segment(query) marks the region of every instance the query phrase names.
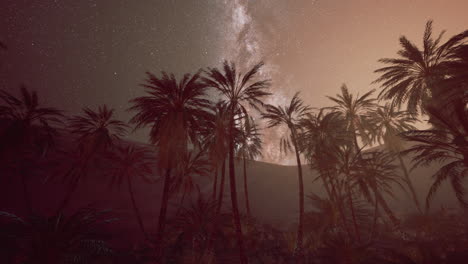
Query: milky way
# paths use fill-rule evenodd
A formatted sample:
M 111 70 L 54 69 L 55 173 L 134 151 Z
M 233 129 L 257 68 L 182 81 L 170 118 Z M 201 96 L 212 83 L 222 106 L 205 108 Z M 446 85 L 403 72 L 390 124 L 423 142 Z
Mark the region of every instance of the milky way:
M 398 46 L 398 36 L 405 34 L 419 45 L 426 20 L 432 18 L 436 30 L 447 29 L 447 36 L 466 30 L 468 1 L 408 0 L 385 1 L 381 0 L 355 0 L 351 1 L 333 0 L 290 0 L 235 0 L 159 1 L 89 0 L 85 1 L 67 0 L 3 0 L 0 4 L 0 41 L 8 45 L 8 50 L 0 52 L 0 87 L 15 92 L 21 82 L 37 90 L 44 103 L 66 110 L 70 114 L 76 113 L 84 106 L 94 107 L 105 103 L 114 108 L 120 120 L 128 120 L 131 114 L 126 111 L 129 99 L 143 94 L 143 89 L 137 85 L 144 80 L 146 71 L 157 73 L 163 70 L 179 75 L 202 68 L 219 66 L 224 59 L 235 61 L 242 70 L 262 60 L 267 63 L 262 75 L 273 80 L 273 94 L 266 103 L 285 104 L 295 92 L 300 91 L 305 102 L 315 107 L 330 105 L 324 95 L 335 95 L 342 83 L 347 83 L 353 92 L 364 92 L 375 87 L 370 84 L 375 78 L 372 72 L 379 66 L 377 59 L 394 56 Z M 288 163 L 288 159 L 280 158 L 277 145 L 282 130 L 265 130 L 265 161 Z M 146 131 L 140 131 L 130 136 L 134 140 L 147 141 Z

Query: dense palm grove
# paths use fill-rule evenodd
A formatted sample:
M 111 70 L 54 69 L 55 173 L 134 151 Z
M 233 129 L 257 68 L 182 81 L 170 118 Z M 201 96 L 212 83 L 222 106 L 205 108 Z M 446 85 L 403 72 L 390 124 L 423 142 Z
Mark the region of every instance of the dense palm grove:
M 306 263 L 466 263 L 468 256 L 468 226 L 464 209 L 467 205 L 463 181 L 468 171 L 468 30 L 443 41 L 443 34 L 433 37 L 431 20 L 426 25 L 421 49 L 404 37 L 400 38 L 401 47 L 395 58 L 381 59 L 382 67 L 375 71 L 379 76 L 375 83 L 381 86 L 380 92 L 372 90 L 362 95 L 354 94 L 344 85 L 336 96 L 330 97 L 330 107 L 319 109 L 308 106 L 296 93 L 287 106 L 267 105 L 263 103 L 270 95 L 270 81 L 261 76 L 262 62 L 241 73 L 235 64 L 227 61 L 219 68 L 208 68 L 176 79 L 174 75 L 163 72 L 159 75 L 149 73 L 142 85 L 145 95 L 129 100 L 129 110 L 134 115 L 128 124 L 115 119 L 113 111 L 104 105 L 96 109 L 84 108 L 81 114 L 69 117 L 57 109 L 40 105 L 37 93 L 22 86 L 18 95 L 2 91 L 0 111 L 0 144 L 1 176 L 20 178 L 27 215 L 21 216 L 8 212 L 0 212 L 0 256 L 3 263 Z M 275 227 L 259 222 L 249 205 L 248 162 L 262 156 L 261 126 L 270 129 L 282 128 L 286 133 L 279 143 L 281 151 L 293 155 L 297 162 L 298 221 L 290 227 Z M 130 200 L 142 239 L 138 245 L 130 249 L 112 248 L 105 226 L 114 219 L 111 211 L 103 211 L 99 208 L 69 209 L 81 180 L 96 175 L 96 170 Z M 28 183 L 32 177 L 40 177 L 45 182 L 60 178 L 66 191 L 54 213 L 49 215 L 38 213 L 34 208 Z M 152 202 L 159 211 L 150 228 L 144 224 L 132 183 L 136 177 L 162 185 L 161 200 Z M 411 167 L 427 166 L 435 163 L 440 165 L 432 176 L 433 182 L 425 201 L 419 200 L 411 178 Z M 443 182 L 448 182 L 460 204 L 459 211 L 430 209 L 432 199 Z M 415 213 L 401 218 L 388 204 L 396 188 L 404 189 Z M 151 147 L 130 143 L 121 139 L 133 129 L 148 128 Z M 318 180 L 327 196 L 304 192 L 304 180 Z M 319 175 L 318 179 L 304 179 L 302 168 L 309 165 Z M 57 138 L 64 135 L 74 138 L 72 146 L 65 148 Z M 210 191 L 201 191 L 199 177 L 209 180 Z M 418 130 L 415 125 L 420 120 L 426 120 L 428 129 Z M 404 156 L 411 157 L 413 164 L 404 164 Z M 315 210 L 305 211 L 305 203 L 311 204 Z M 243 189 L 237 190 L 237 181 L 243 181 Z M 246 205 L 237 202 L 241 195 Z M 222 201 L 225 193 L 230 199 Z

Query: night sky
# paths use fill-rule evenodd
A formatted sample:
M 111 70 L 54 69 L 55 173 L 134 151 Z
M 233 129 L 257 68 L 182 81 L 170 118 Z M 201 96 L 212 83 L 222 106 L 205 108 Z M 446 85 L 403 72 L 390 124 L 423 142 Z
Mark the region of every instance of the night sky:
M 398 47 L 398 37 L 403 34 L 420 45 L 425 23 L 429 19 L 434 19 L 435 33 L 445 28 L 448 35 L 454 35 L 468 28 L 468 0 L 355 0 L 293 0 L 224 1 L 220 0 L 165 1 L 79 0 L 34 1 L 4 0 L 0 2 L 0 40 L 8 46 L 8 51 L 0 51 L 0 84 L 2 89 L 15 92 L 21 83 L 38 91 L 43 103 L 65 110 L 70 114 L 76 113 L 84 106 L 93 107 L 104 103 L 115 108 L 118 118 L 127 121 L 131 115 L 125 111 L 128 107 L 128 100 L 143 94 L 143 89 L 137 85 L 144 80 L 146 71 L 157 73 L 163 70 L 181 75 L 207 66 L 217 67 L 223 59 L 235 60 L 239 65 L 250 65 L 263 59 L 267 65 L 262 75 L 273 79 L 274 96 L 269 99 L 268 103 L 285 103 L 297 91 L 301 91 L 301 96 L 310 106 L 319 107 L 329 105 L 324 96 L 337 94 L 342 83 L 346 83 L 352 91 L 362 93 L 374 87 L 369 84 L 376 78 L 372 71 L 379 66 L 377 59 L 384 57 L 394 57 Z M 277 137 L 266 131 L 265 160 L 278 162 Z M 133 140 L 146 141 L 145 131 L 130 135 Z

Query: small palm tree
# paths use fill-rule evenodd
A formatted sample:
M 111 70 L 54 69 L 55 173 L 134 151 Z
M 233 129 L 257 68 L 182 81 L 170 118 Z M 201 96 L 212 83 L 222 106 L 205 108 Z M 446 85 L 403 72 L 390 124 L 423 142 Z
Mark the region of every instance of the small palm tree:
M 253 160 L 262 155 L 261 151 L 262 145 L 262 141 L 258 132 L 258 128 L 253 119 L 254 118 L 249 117 L 241 126 L 240 133 L 240 143 L 237 150 L 237 156 L 243 160 L 244 189 L 245 199 L 247 215 L 250 217 L 251 215 L 248 192 L 247 175 L 247 160 Z
M 135 216 L 137 220 L 140 229 L 145 238 L 149 239 L 147 232 L 146 232 L 141 214 L 137 204 L 132 183 L 132 178 L 139 177 L 148 182 L 153 182 L 156 180 L 150 177 L 152 170 L 152 166 L 154 162 L 154 159 L 151 152 L 145 147 L 138 147 L 129 145 L 127 146 L 119 146 L 113 151 L 109 152 L 108 158 L 112 165 L 107 174 L 111 179 L 111 186 L 119 188 L 123 185 L 127 185 L 127 189 L 131 200 Z
M 416 129 L 413 124 L 417 122 L 417 119 L 412 116 L 409 112 L 398 110 L 390 104 L 386 104 L 384 107 L 378 107 L 375 111 L 371 113 L 370 117 L 374 126 L 373 134 L 372 136 L 374 140 L 381 144 L 383 143 L 386 149 L 396 154 L 403 172 L 405 181 L 412 195 L 412 197 L 417 209 L 421 212 L 421 209 L 418 197 L 414 188 L 407 169 L 400 153 L 403 148 L 403 142 L 399 134 L 405 131 L 414 130 Z
M 212 114 L 207 122 L 202 126 L 203 144 L 203 149 L 207 151 L 208 158 L 212 164 L 214 174 L 212 199 L 214 200 L 218 199 L 219 204 L 218 208 L 221 208 L 222 200 L 224 193 L 225 166 L 228 149 L 228 137 L 229 133 L 228 126 L 229 121 L 227 105 L 220 101 L 212 107 Z M 217 198 L 218 193 L 217 190 L 219 169 L 221 169 L 221 177 L 219 187 L 219 198 Z
M 429 20 L 426 24 L 423 40 L 423 49 L 421 50 L 404 36 L 400 37 L 400 42 L 402 49 L 398 51 L 399 58 L 386 58 L 378 60 L 387 66 L 375 70 L 380 76 L 374 83 L 381 83 L 383 89 L 379 95 L 380 99 L 391 99 L 393 105 L 399 108 L 402 104 L 407 103 L 407 110 L 412 114 L 416 114 L 419 112 L 425 113 L 425 109 L 431 102 L 438 99 L 443 92 L 437 88 L 440 81 L 445 79 L 450 73 L 450 67 L 457 59 L 454 55 L 455 53 L 468 37 L 468 30 L 449 38 L 445 43 L 440 43 L 445 31 L 442 31 L 435 40 L 432 35 L 432 20 Z
M 456 196 L 461 205 L 465 207 L 468 205 L 464 197 L 465 190 L 462 183 L 462 178 L 468 176 L 468 109 L 458 109 L 456 116 L 446 116 L 434 108 L 427 108 L 428 112 L 436 125 L 434 128 L 425 130 L 413 130 L 402 133 L 403 139 L 416 143 L 408 149 L 402 152 L 405 154 L 413 154 L 414 167 L 421 166 L 427 166 L 435 162 L 444 164 L 433 176 L 434 180 L 426 199 L 426 209 L 429 209 L 431 200 L 440 186 L 444 181 L 449 180 L 452 186 Z
M 163 190 L 159 215 L 156 242 L 161 244 L 164 234 L 167 210 L 170 194 L 170 188 L 172 184 L 172 170 L 186 154 L 189 144 L 195 145 L 199 145 L 200 127 L 205 123 L 209 116 L 210 101 L 206 99 L 207 84 L 201 82 L 199 72 L 193 75 L 187 74 L 178 82 L 174 75 L 162 72 L 162 76 L 159 77 L 147 72 L 148 78 L 142 86 L 146 89 L 146 95 L 129 100 L 132 105 L 129 110 L 136 112 L 130 122 L 136 124 L 136 129 L 143 127 L 151 127 L 150 134 L 150 140 L 155 145 L 157 153 L 157 161 L 158 169 L 164 172 Z M 159 252 L 157 255 L 162 252 L 162 248 L 158 247 Z
M 343 180 L 340 176 L 340 155 L 343 146 L 348 146 L 352 144 L 352 138 L 346 131 L 346 125 L 340 113 L 332 111 L 328 108 L 324 108 L 315 113 L 308 113 L 305 118 L 301 120 L 301 126 L 300 143 L 304 153 L 305 157 L 309 162 L 312 169 L 318 171 L 320 177 L 323 182 L 328 195 L 329 199 L 338 210 L 340 215 L 342 224 L 345 228 L 349 236 L 351 236 L 346 219 L 346 208 L 344 204 L 343 185 Z
M 365 197 L 368 202 L 374 201 L 375 210 L 374 219 L 374 227 L 376 222 L 378 213 L 378 206 L 381 205 L 388 217 L 396 225 L 400 224 L 398 219 L 397 219 L 384 198 L 384 194 L 393 197 L 393 185 L 397 185 L 401 186 L 399 176 L 395 173 L 396 167 L 393 163 L 394 161 L 394 156 L 389 153 L 378 151 L 364 153 L 362 159 L 358 159 L 352 167 L 350 176 L 351 186 L 358 189 L 361 194 Z
M 207 78 L 204 79 L 206 84 L 215 89 L 223 96 L 223 100 L 227 107 L 229 114 L 228 156 L 229 164 L 229 172 L 231 195 L 231 200 L 237 239 L 238 240 L 239 254 L 241 264 L 248 263 L 243 243 L 242 232 L 238 206 L 234 164 L 236 116 L 247 116 L 247 105 L 257 110 L 263 105 L 262 99 L 270 94 L 267 89 L 270 85 L 269 80 L 254 81 L 254 78 L 258 75 L 263 63 L 259 63 L 253 67 L 244 74 L 238 73 L 235 64 L 224 61 L 222 70 L 211 68 L 206 71 Z
M 91 261 L 103 260 L 102 257 L 110 257 L 113 253 L 105 241 L 108 237 L 100 230 L 103 224 L 109 223 L 116 219 L 108 218 L 106 211 L 97 212 L 90 209 L 82 209 L 67 217 L 61 214 L 49 217 L 34 215 L 24 218 L 5 212 L 0 212 L 1 229 L 1 233 L 6 235 L 0 238 L 8 240 L 0 242 L 9 244 L 16 256 L 18 263 L 58 264 L 67 263 L 91 263 Z
M 336 153 L 338 153 L 340 146 L 349 145 L 350 140 L 349 133 L 346 133 L 346 127 L 344 121 L 339 112 L 329 111 L 329 109 L 322 108 L 316 113 L 309 113 L 300 121 L 301 130 L 299 142 L 306 158 L 311 165 L 311 168 L 318 171 L 323 182 L 328 195 L 331 200 L 337 197 L 335 181 L 331 176 L 335 173 L 337 160 Z
M 75 136 L 78 147 L 78 152 L 76 153 L 72 163 L 71 168 L 67 168 L 63 178 L 69 181 L 70 187 L 64 199 L 58 209 L 58 213 L 63 211 L 69 203 L 78 186 L 79 182 L 82 178 L 87 176 L 92 161 L 99 157 L 99 154 L 105 154 L 114 144 L 118 140 L 126 133 L 127 125 L 123 122 L 113 118 L 113 110 L 104 105 L 99 107 L 97 111 L 84 107 L 82 115 L 75 115 L 69 119 L 69 128 L 71 133 Z
M 196 190 L 200 193 L 200 189 L 196 179 L 200 177 L 208 177 L 210 170 L 210 164 L 206 156 L 204 151 L 190 151 L 185 153 L 185 155 L 181 161 L 177 165 L 171 184 L 171 193 L 181 193 L 181 199 L 179 203 L 179 211 L 183 206 L 185 198 L 187 194 L 192 194 L 192 192 Z
M 289 137 L 283 137 L 280 144 L 282 149 L 288 151 L 294 149 L 298 168 L 299 196 L 299 221 L 297 233 L 296 246 L 295 254 L 300 262 L 303 262 L 303 229 L 304 207 L 304 191 L 302 169 L 300 155 L 300 150 L 298 142 L 298 136 L 300 120 L 304 118 L 310 109 L 306 106 L 305 106 L 298 93 L 296 93 L 291 100 L 290 104 L 284 107 L 280 106 L 266 105 L 266 109 L 265 113 L 262 113 L 262 118 L 268 120 L 268 126 L 269 128 L 281 125 L 286 125 L 289 131 Z
M 374 90 L 368 92 L 361 96 L 359 94 L 355 97 L 350 93 L 346 85 L 344 83 L 341 88 L 341 94 L 339 94 L 334 97 L 326 96 L 336 104 L 333 109 L 341 115 L 345 122 L 347 131 L 353 136 L 355 150 L 359 153 L 360 149 L 358 143 L 358 135 L 366 145 L 370 140 L 369 133 L 373 127 L 369 120 L 369 112 L 375 109 L 375 99 L 370 98 L 374 91 Z
M 217 205 L 216 201 L 204 198 L 199 192 L 199 196 L 180 212 L 171 222 L 171 226 L 176 237 L 173 248 L 179 250 L 178 252 L 172 251 L 173 258 L 182 258 L 188 260 L 187 263 L 214 263 L 216 240 L 220 240 L 225 241 L 226 237 L 226 229 L 228 228 L 229 220 L 226 215 L 217 213 Z

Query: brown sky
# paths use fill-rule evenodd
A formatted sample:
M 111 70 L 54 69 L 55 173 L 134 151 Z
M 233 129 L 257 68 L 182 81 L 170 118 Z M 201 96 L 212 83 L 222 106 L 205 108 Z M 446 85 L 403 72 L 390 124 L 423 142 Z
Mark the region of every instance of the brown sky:
M 434 33 L 437 34 L 445 28 L 447 37 L 468 29 L 468 1 L 411 0 L 357 0 L 341 1 L 331 0 L 303 1 L 264 1 L 234 1 L 233 9 L 240 8 L 246 17 L 247 33 L 243 32 L 240 46 L 235 46 L 239 55 L 239 49 L 247 49 L 248 45 L 256 47 L 250 52 L 241 53 L 241 60 L 256 60 L 264 58 L 267 62 L 274 85 L 275 96 L 269 102 L 278 103 L 285 103 L 296 91 L 300 91 L 305 102 L 315 107 L 329 106 L 329 101 L 324 95 L 336 95 L 342 83 L 346 83 L 352 92 L 364 93 L 370 89 L 379 87 L 370 83 L 377 77 L 372 72 L 379 67 L 378 58 L 394 57 L 399 47 L 398 38 L 403 34 L 420 46 L 426 20 L 434 19 Z M 278 162 L 292 162 L 279 157 L 276 141 L 278 135 L 266 131 L 268 143 L 265 159 Z

